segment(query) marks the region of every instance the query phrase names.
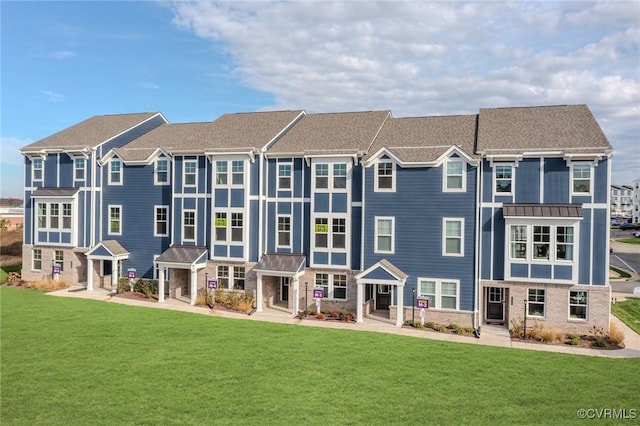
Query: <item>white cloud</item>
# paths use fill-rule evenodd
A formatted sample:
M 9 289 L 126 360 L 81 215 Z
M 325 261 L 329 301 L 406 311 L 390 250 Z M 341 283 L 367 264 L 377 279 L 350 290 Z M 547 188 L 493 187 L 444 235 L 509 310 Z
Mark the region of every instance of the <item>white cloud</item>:
M 480 107 L 588 103 L 615 148 L 614 180 L 624 182 L 640 176 L 639 160 L 630 163 L 621 159 L 638 158 L 636 148 L 640 134 L 640 84 L 640 4 L 633 2 L 523 2 L 509 3 L 487 2 L 196 2 L 176 2 L 171 5 L 176 25 L 203 38 L 222 43 L 233 60 L 232 74 L 250 87 L 273 94 L 276 100 L 275 108 L 305 108 L 308 112 L 389 109 L 395 116 L 441 114 L 476 113 Z
M 160 89 L 160 86 L 158 84 L 151 82 L 141 82 L 137 85 L 141 88 L 146 89 L 150 89 L 155 90 Z
M 61 60 L 67 59 L 76 56 L 74 52 L 66 50 L 62 51 L 57 51 L 50 54 L 49 56 L 56 59 Z
M 53 102 L 60 102 L 65 101 L 65 96 L 61 94 L 51 91 L 48 90 L 44 90 L 40 92 L 46 96 L 48 101 Z

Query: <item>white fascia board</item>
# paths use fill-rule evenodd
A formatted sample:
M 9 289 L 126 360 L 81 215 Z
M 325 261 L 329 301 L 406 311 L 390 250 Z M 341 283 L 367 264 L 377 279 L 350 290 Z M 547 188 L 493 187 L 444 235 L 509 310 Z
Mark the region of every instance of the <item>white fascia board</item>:
M 302 110 L 294 119 L 277 134 L 259 150 L 264 153 L 279 139 L 292 127 L 303 117 L 306 115 L 306 111 Z
M 369 158 L 363 162 L 363 167 L 369 167 L 373 165 L 377 161 L 385 155 L 389 156 L 396 164 L 404 165 L 400 159 L 390 150 L 386 147 L 382 147 L 375 153 Z

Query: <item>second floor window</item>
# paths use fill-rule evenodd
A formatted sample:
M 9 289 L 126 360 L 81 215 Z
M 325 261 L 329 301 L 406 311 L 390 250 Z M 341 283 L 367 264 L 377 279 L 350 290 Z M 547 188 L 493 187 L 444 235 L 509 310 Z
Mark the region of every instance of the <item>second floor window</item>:
M 376 221 L 375 230 L 375 253 L 393 253 L 394 249 L 394 218 L 378 217 L 374 220 Z
M 550 245 L 550 226 L 533 226 L 533 253 L 534 259 L 549 259 Z
M 328 248 L 328 231 L 329 233 L 328 218 L 316 218 L 315 221 L 314 231 L 315 237 L 315 248 Z
M 196 186 L 196 178 L 197 162 L 194 160 L 189 160 L 184 162 L 184 186 Z
M 444 232 L 443 251 L 443 255 L 447 256 L 456 255 L 460 256 L 464 255 L 463 232 L 463 219 L 444 219 Z
M 575 236 L 576 230 L 574 226 L 558 225 L 559 226 L 545 225 L 512 225 L 509 226 L 509 257 L 511 260 L 528 261 L 532 260 L 539 261 L 565 261 L 569 262 L 574 260 L 574 252 Z
M 575 194 L 589 194 L 591 191 L 591 165 L 587 164 L 574 164 L 572 168 L 572 192 Z
M 342 218 L 334 218 L 332 222 L 332 240 L 333 248 L 339 248 L 343 249 L 346 248 L 346 219 Z
M 393 162 L 388 161 L 381 161 L 377 164 L 376 171 L 375 191 L 393 191 L 395 187 L 394 185 L 395 181 L 394 176 L 395 167 Z
M 244 161 L 239 160 L 235 160 L 231 162 L 232 185 L 244 185 Z
M 81 157 L 78 157 L 74 159 L 74 180 L 76 180 L 81 181 L 85 179 L 85 159 Z
M 113 159 L 110 161 L 109 172 L 109 184 L 115 184 L 117 185 L 122 184 L 121 167 L 121 161 L 118 159 Z
M 169 182 L 168 163 L 168 159 L 158 159 L 155 164 L 155 184 L 168 184 Z
M 513 170 L 511 165 L 497 165 L 495 168 L 495 178 L 496 182 L 495 189 L 497 195 L 506 194 L 510 194 L 512 191 L 512 172 Z
M 192 210 L 185 210 L 183 213 L 183 241 L 195 241 L 195 232 L 196 222 L 195 215 L 196 217 L 196 212 Z
M 243 242 L 243 213 L 231 213 L 231 240 L 235 242 Z
M 278 190 L 287 190 L 291 189 L 291 164 L 278 164 Z
M 72 203 L 49 203 L 39 202 L 37 205 L 37 228 L 42 229 L 61 230 L 70 230 L 72 227 Z
M 222 242 L 227 240 L 227 213 L 223 212 L 216 212 L 215 217 L 215 235 L 216 241 Z
M 444 168 L 445 173 L 444 182 L 444 191 L 465 191 L 465 173 L 464 164 L 462 160 L 458 158 L 451 158 L 445 163 Z
M 43 162 L 42 158 L 34 158 L 32 161 L 32 180 L 35 181 L 43 181 Z
M 168 207 L 164 206 L 155 206 L 155 236 L 168 236 Z
M 282 247 L 290 247 L 291 243 L 291 216 L 278 216 L 277 221 L 278 219 L 278 224 L 277 246 Z
M 120 235 L 122 228 L 121 210 L 121 206 L 109 206 L 109 234 L 116 235 Z

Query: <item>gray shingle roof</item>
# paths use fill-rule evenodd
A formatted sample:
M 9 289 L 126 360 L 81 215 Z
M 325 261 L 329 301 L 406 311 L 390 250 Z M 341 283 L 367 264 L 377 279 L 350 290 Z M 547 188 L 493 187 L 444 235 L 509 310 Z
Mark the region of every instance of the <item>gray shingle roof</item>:
M 267 155 L 280 154 L 310 155 L 319 153 L 326 154 L 339 154 L 352 155 L 356 153 L 367 151 L 384 122 L 390 115 L 390 111 L 371 111 L 369 112 L 353 112 L 308 114 L 303 118 L 268 150 Z
M 176 245 L 168 248 L 159 256 L 156 258 L 156 262 L 191 264 L 195 262 L 203 256 L 207 251 L 207 247 L 193 246 L 186 246 Z
M 417 117 L 405 118 L 389 118 L 376 138 L 367 156 L 372 156 L 382 148 L 386 148 L 404 162 L 427 162 L 435 160 L 453 145 L 458 145 L 468 156 L 474 156 L 475 150 L 476 115 Z
M 39 187 L 33 192 L 32 197 L 67 197 L 75 195 L 79 190 L 79 188 L 71 188 L 63 187 L 59 188 L 43 187 Z
M 260 271 L 271 271 L 286 272 L 294 274 L 298 272 L 302 269 L 306 259 L 305 255 L 301 254 L 271 253 L 267 253 L 261 257 L 258 263 L 254 266 L 253 271 L 259 270 Z
M 577 204 L 504 204 L 503 205 L 503 217 L 530 217 L 553 218 L 582 218 L 583 216 L 582 206 Z
M 31 144 L 24 146 L 20 151 L 34 151 L 44 149 L 66 149 L 90 147 L 95 147 L 106 141 L 154 116 L 157 112 L 142 113 L 109 115 L 95 116 L 81 122 L 45 138 Z
M 397 267 L 392 263 L 386 259 L 381 259 L 378 263 L 381 265 L 390 272 L 402 280 L 404 280 L 409 276 Z
M 588 107 L 584 105 L 562 105 L 560 106 L 529 107 L 481 109 L 479 115 L 478 142 L 477 146 L 478 152 L 490 153 L 509 152 L 518 152 L 534 150 L 562 150 L 566 152 L 580 152 L 598 150 L 610 150 L 611 146 Z
M 159 147 L 168 152 L 219 152 L 256 151 L 260 149 L 276 137 L 279 133 L 293 122 L 304 111 L 298 110 L 286 111 L 226 114 L 212 122 L 169 124 L 161 125 L 117 150 L 119 156 L 126 161 L 144 160 L 155 148 Z
M 128 254 L 129 253 L 118 241 L 114 240 L 103 240 L 105 241 L 101 241 L 101 244 L 110 252 L 115 256 Z

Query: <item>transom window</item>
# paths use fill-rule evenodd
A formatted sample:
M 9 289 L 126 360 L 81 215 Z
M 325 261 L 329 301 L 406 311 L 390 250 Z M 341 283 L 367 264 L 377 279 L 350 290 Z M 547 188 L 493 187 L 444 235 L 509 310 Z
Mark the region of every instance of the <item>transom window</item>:
M 74 160 L 74 180 L 76 180 L 81 181 L 85 179 L 85 158 L 81 157 L 76 157 Z
M 510 194 L 512 191 L 512 183 L 513 175 L 512 177 L 513 167 L 510 165 L 497 165 L 495 168 L 495 190 L 498 195 Z
M 168 165 L 168 159 L 158 159 L 155 163 L 155 184 L 169 184 Z
M 32 160 L 32 180 L 35 181 L 42 181 L 43 179 L 43 167 L 44 163 L 42 158 L 35 158 L 33 159 Z
M 528 307 L 527 314 L 528 316 L 543 317 L 545 316 L 545 289 L 528 289 Z
M 109 184 L 113 184 L 118 185 L 122 184 L 122 179 L 121 168 L 122 162 L 118 159 L 111 159 L 109 169 Z
M 569 291 L 569 319 L 587 320 L 588 291 Z
M 429 299 L 429 308 L 440 309 L 459 309 L 459 282 L 454 280 L 422 278 L 418 280 L 418 296 L 422 299 Z
M 463 160 L 459 158 L 451 158 L 444 164 L 444 191 L 459 192 L 465 191 L 466 187 L 465 183 L 465 169 Z
M 278 190 L 287 190 L 291 189 L 291 174 L 292 168 L 291 164 L 278 164 Z
M 464 219 L 458 219 L 444 218 L 443 221 L 444 225 L 443 234 L 444 234 L 443 241 L 443 256 L 464 256 L 463 228 L 464 224 Z
M 183 241 L 195 241 L 196 217 L 196 210 L 185 210 L 183 213 Z
M 389 160 L 383 160 L 378 163 L 376 168 L 375 185 L 375 191 L 395 191 L 395 164 Z
M 324 299 L 337 300 L 347 300 L 347 276 L 344 274 L 337 274 L 317 273 L 315 276 L 315 288 L 322 288 Z
M 121 235 L 122 227 L 121 206 L 109 206 L 109 234 L 116 235 Z
M 572 164 L 572 192 L 575 194 L 589 194 L 591 191 L 591 173 L 592 169 L 590 164 Z
M 184 186 L 196 186 L 196 180 L 197 162 L 194 160 L 188 160 L 184 162 Z
M 375 217 L 375 253 L 394 253 L 394 217 Z

